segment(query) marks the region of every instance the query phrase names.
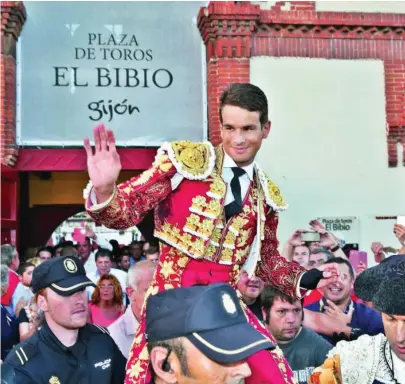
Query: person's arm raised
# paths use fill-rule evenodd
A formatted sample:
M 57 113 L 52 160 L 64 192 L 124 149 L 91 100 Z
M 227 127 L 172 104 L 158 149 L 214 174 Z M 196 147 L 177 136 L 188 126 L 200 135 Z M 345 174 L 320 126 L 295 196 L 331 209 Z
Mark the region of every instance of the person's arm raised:
M 88 169 L 91 182 L 84 192 L 85 206 L 88 213 L 95 221 L 109 228 L 118 229 L 126 229 L 139 223 L 147 213 L 155 208 L 172 192 L 172 178 L 176 173 L 176 169 L 166 154 L 160 153 L 150 168 L 139 175 L 117 186 L 116 184 L 121 166 L 118 154 L 115 147 L 115 139 L 111 131 L 105 131 L 104 126 L 100 126 L 95 129 L 95 152 L 93 153 L 87 138 L 84 142 L 88 158 Z
M 93 129 L 93 133 L 95 145 L 94 153 L 88 138 L 84 138 L 84 146 L 87 156 L 87 166 L 90 179 L 97 199 L 97 203 L 102 203 L 108 200 L 114 192 L 114 188 L 121 170 L 121 162 L 115 144 L 115 138 L 113 132 L 110 130 L 106 130 L 103 124 L 102 124 Z

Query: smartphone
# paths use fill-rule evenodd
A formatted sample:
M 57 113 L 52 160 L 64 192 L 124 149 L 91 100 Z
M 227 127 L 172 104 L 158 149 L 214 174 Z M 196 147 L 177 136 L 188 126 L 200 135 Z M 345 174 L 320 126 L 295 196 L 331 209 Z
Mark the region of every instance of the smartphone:
M 356 271 L 361 261 L 363 263 L 368 267 L 368 257 L 367 252 L 361 251 L 351 250 L 349 254 L 349 260 L 353 267 L 355 271 Z
M 301 235 L 302 241 L 307 242 L 319 242 L 320 240 L 320 235 L 318 232 L 312 231 L 308 231 L 310 232 L 303 232 Z
M 397 216 L 397 224 L 399 224 L 403 226 L 405 226 L 405 216 Z

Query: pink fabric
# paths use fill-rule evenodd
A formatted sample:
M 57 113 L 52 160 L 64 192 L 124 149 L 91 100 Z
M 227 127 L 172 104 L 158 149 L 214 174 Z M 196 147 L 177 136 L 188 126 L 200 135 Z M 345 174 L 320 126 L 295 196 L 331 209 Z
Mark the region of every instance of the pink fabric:
M 123 314 L 121 310 L 116 318 L 107 318 L 101 310 L 96 304 L 90 303 L 89 304 L 89 308 L 91 315 L 92 324 L 95 324 L 103 327 L 107 327 L 110 325 L 116 320 Z

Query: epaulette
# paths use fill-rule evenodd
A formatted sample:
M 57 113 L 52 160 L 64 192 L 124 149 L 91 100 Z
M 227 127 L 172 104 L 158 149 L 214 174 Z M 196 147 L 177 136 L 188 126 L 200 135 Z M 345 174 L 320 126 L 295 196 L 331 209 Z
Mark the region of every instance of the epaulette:
M 27 342 L 23 342 L 14 347 L 12 351 L 8 355 L 5 362 L 15 367 L 22 366 L 26 364 L 37 352 L 38 350 L 35 345 Z
M 99 333 L 110 334 L 107 328 L 94 324 L 87 324 L 88 329 L 92 332 L 95 333 Z
M 159 149 L 156 156 L 155 163 L 159 163 L 161 159 L 167 156 L 178 172 L 187 179 L 194 180 L 203 180 L 210 176 L 215 166 L 215 151 L 213 145 L 209 142 L 196 143 L 187 141 L 176 141 L 178 142 L 164 143 Z
M 264 171 L 259 168 L 256 163 L 256 168 L 259 179 L 265 195 L 266 202 L 273 210 L 277 212 L 286 210 L 288 207 L 282 195 L 278 186 L 271 181 Z

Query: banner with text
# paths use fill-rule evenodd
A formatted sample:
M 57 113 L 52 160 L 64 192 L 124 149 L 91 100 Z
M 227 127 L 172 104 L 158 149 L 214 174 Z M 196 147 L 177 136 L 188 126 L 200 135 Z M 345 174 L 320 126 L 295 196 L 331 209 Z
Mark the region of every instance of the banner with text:
M 204 98 L 202 42 L 195 20 L 200 8 L 205 2 L 111 2 L 26 2 L 27 18 L 20 39 L 18 61 L 19 79 L 18 144 L 23 145 L 50 146 L 82 145 L 83 136 L 90 135 L 92 127 L 102 122 L 114 130 L 118 145 L 139 146 L 154 146 L 170 140 L 202 140 L 204 136 Z
M 329 217 L 327 218 L 318 218 L 321 224 L 323 224 L 328 232 L 332 232 L 338 235 L 340 234 L 343 235 L 346 244 L 358 244 L 360 239 L 359 238 L 359 221 L 357 217 Z

